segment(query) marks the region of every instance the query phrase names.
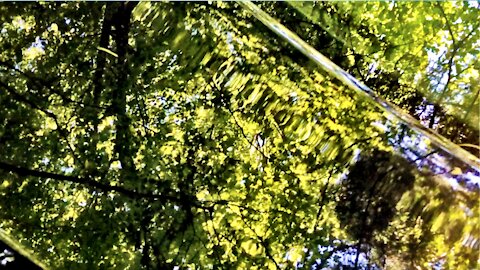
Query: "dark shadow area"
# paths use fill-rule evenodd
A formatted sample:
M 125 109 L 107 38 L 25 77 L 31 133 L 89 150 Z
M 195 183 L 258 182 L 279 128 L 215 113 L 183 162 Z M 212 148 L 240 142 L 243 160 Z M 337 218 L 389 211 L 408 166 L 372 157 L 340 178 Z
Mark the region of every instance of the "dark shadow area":
M 342 227 L 346 229 L 350 236 L 357 240 L 358 244 L 356 245 L 357 253 L 354 264 L 354 269 L 358 268 L 359 254 L 363 252 L 368 252 L 369 248 L 375 243 L 372 241 L 375 233 L 380 233 L 385 230 L 396 213 L 396 206 L 403 194 L 412 188 L 416 177 L 412 174 L 413 168 L 405 159 L 395 154 L 379 150 L 375 150 L 370 153 L 362 153 L 359 159 L 352 167 L 347 177 L 342 183 L 337 199 L 336 211 Z

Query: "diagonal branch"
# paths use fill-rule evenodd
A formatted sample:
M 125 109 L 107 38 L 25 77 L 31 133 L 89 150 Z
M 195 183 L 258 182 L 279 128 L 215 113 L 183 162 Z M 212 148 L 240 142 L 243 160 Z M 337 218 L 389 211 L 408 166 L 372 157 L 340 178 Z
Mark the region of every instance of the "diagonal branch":
M 42 178 L 46 178 L 58 181 L 80 184 L 90 188 L 99 190 L 103 192 L 116 192 L 132 199 L 149 199 L 161 202 L 173 202 L 181 204 L 185 202 L 185 198 L 177 195 L 170 195 L 178 193 L 166 187 L 161 194 L 157 193 L 153 193 L 141 192 L 125 188 L 125 187 L 107 184 L 93 180 L 89 178 L 85 177 L 66 175 L 42 171 L 27 168 L 14 165 L 1 161 L 0 162 L 0 170 L 16 174 L 20 176 L 28 176 Z M 206 210 L 213 209 L 213 205 L 218 204 L 226 204 L 227 202 L 222 200 L 218 201 L 204 201 L 204 204 L 196 200 L 192 200 L 189 205 L 196 208 Z M 154 181 L 150 179 L 143 179 L 146 181 Z
M 29 106 L 34 109 L 42 112 L 49 117 L 54 120 L 57 127 L 57 130 L 62 137 L 65 141 L 72 155 L 75 159 L 79 159 L 75 154 L 75 152 L 69 142 L 68 137 L 68 133 L 66 128 L 62 127 L 58 118 L 53 112 L 45 108 L 43 108 L 25 96 L 17 92 L 14 88 L 10 86 L 6 83 L 0 81 L 0 86 L 6 89 L 9 94 L 16 100 Z
M 117 186 L 101 183 L 88 178 L 82 177 L 65 175 L 42 171 L 34 170 L 27 168 L 17 166 L 13 165 L 0 161 L 0 170 L 10 172 L 22 176 L 30 176 L 42 178 L 47 178 L 59 181 L 74 183 L 84 185 L 91 188 L 99 190 L 105 192 L 109 192 L 113 191 L 134 199 L 145 198 L 150 199 L 154 199 L 165 202 L 166 201 L 175 201 L 179 203 L 180 199 L 174 196 L 165 194 L 143 193 L 128 189 L 121 186 Z
M 75 104 L 84 107 L 90 107 L 96 109 L 107 109 L 101 106 L 94 107 L 93 105 L 83 103 L 83 102 L 74 100 L 65 93 L 59 90 L 54 88 L 53 80 L 47 80 L 38 76 L 31 74 L 31 72 L 27 72 L 23 71 L 11 63 L 0 60 L 0 66 L 1 66 L 7 69 L 7 71 L 13 71 L 24 77 L 29 82 L 41 89 L 47 89 L 51 93 L 58 95 L 62 100 L 65 103 Z
M 441 3 L 440 2 L 436 2 L 437 6 L 442 14 L 443 18 L 444 17 L 447 28 L 452 40 L 453 47 L 455 48 L 457 47 L 456 43 L 456 39 L 452 30 L 451 25 L 445 13 Z
M 0 81 L 0 86 L 7 90 L 8 93 L 13 96 L 13 98 L 19 102 L 26 104 L 32 108 L 38 110 L 42 112 L 51 118 L 56 122 L 58 120 L 55 114 L 54 114 L 49 110 L 43 108 L 38 105 L 37 104 L 26 97 L 17 92 L 14 88 L 10 86 L 6 83 L 2 81 Z

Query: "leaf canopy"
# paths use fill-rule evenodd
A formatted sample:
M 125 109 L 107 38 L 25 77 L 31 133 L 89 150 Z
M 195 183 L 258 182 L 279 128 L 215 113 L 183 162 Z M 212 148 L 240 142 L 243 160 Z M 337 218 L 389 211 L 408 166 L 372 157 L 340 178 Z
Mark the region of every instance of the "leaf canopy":
M 436 148 L 430 141 L 401 124 L 314 65 L 235 3 L 91 2 L 1 3 L 0 67 L 0 227 L 36 253 L 51 269 L 224 269 L 421 268 L 470 269 L 478 267 L 479 225 L 478 218 L 479 170 Z M 430 127 L 458 143 L 478 145 L 478 48 L 478 7 L 467 3 L 353 3 L 261 3 L 261 7 L 352 74 Z

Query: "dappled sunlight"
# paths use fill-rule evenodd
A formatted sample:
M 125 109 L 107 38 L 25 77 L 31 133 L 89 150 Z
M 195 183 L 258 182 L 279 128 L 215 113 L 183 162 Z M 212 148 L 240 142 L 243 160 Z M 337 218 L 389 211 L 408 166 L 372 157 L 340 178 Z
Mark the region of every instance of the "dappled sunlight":
M 0 4 L 3 25 L 0 42 L 0 227 L 26 247 L 9 246 L 16 254 L 5 253 L 5 264 L 24 261 L 17 250 L 25 250 L 28 261 L 38 258 L 51 269 L 431 269 L 468 269 L 478 267 L 480 168 L 475 152 L 478 128 L 471 125 L 477 115 L 468 107 L 479 102 L 468 91 L 475 90 L 474 50 L 462 46 L 455 50 L 447 32 L 433 45 L 409 45 L 416 39 L 409 36 L 401 46 L 397 35 L 407 35 L 394 23 L 401 17 L 412 30 L 428 20 L 422 40 L 435 35 L 434 22 L 450 20 L 459 36 L 475 23 L 470 17 L 473 11 L 464 5 L 440 4 L 447 14 L 430 13 L 424 18 L 415 8 L 418 4 L 426 11 L 425 3 L 293 3 L 169 2 L 47 2 Z M 432 46 L 447 54 L 453 51 L 466 54 L 455 56 L 468 75 L 445 80 L 448 64 L 431 62 L 439 56 Z M 470 90 L 447 90 L 465 84 Z M 386 12 L 366 11 L 372 5 Z M 460 105 L 462 113 L 449 113 Z M 467 12 L 458 22 L 460 11 Z M 422 56 L 412 61 L 415 52 Z M 444 97 L 436 96 L 437 87 Z

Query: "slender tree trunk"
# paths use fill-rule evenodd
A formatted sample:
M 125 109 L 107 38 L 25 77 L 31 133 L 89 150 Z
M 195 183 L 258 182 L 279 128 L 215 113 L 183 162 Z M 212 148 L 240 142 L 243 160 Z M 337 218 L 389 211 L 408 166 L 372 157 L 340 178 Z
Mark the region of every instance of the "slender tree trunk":
M 121 163 L 122 169 L 122 178 L 131 178 L 135 173 L 135 168 L 133 159 L 134 153 L 132 145 L 132 135 L 130 131 L 131 121 L 127 113 L 127 89 L 129 89 L 131 84 L 130 79 L 130 69 L 128 63 L 128 57 L 127 53 L 128 43 L 128 39 L 130 28 L 130 22 L 132 11 L 136 4 L 135 2 L 127 2 L 125 3 L 116 3 L 116 10 L 113 19 L 113 24 L 115 28 L 114 35 L 116 45 L 117 61 L 115 68 L 116 74 L 116 84 L 112 94 L 112 105 L 113 111 L 117 118 L 116 125 L 116 132 L 115 149 L 118 155 L 118 159 Z
M 85 160 L 94 165 L 91 167 L 86 166 L 86 174 L 90 177 L 98 176 L 98 165 L 101 161 L 97 154 L 97 146 L 99 141 L 98 136 L 98 126 L 100 121 L 99 116 L 99 108 L 102 91 L 105 87 L 103 81 L 106 63 L 106 52 L 97 49 L 97 55 L 95 63 L 96 65 L 92 80 L 92 91 L 86 95 L 85 104 L 92 105 L 84 108 L 85 126 L 92 126 L 86 131 L 88 132 L 89 144 L 86 146 L 81 146 L 80 151 L 80 155 L 85 155 Z M 109 48 L 112 24 L 112 12 L 111 3 L 106 3 L 104 14 L 98 47 L 105 48 Z M 86 164 L 81 164 L 82 166 Z

